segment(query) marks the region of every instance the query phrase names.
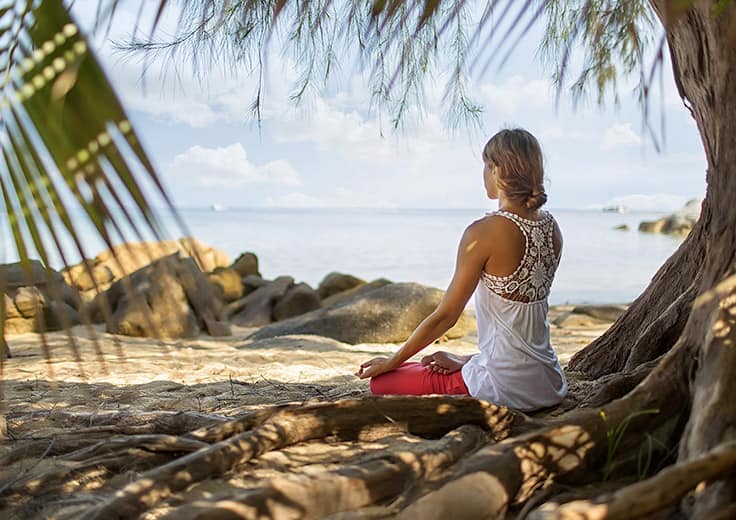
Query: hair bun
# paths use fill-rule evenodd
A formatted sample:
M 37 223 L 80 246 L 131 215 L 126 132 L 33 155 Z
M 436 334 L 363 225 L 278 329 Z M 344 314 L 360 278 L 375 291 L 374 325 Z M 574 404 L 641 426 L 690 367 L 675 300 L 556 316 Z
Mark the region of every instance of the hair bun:
M 527 209 L 537 209 L 546 203 L 547 199 L 546 193 L 542 190 L 534 189 L 531 194 L 527 199 L 526 204 Z

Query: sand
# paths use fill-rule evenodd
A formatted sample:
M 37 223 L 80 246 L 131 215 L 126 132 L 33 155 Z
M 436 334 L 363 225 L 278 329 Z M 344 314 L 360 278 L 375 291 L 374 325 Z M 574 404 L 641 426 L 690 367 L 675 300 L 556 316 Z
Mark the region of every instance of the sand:
M 399 346 L 394 344 L 370 344 L 350 345 L 315 336 L 288 336 L 252 342 L 246 338 L 254 329 L 235 328 L 232 336 L 221 338 L 202 336 L 190 340 L 162 341 L 141 338 L 113 337 L 97 326 L 93 331 L 78 326 L 71 331 L 75 347 L 70 346 L 67 333 L 27 334 L 8 337 L 13 358 L 5 361 L 2 374 L 5 411 L 10 442 L 0 443 L 0 458 L 32 439 L 50 440 L 72 434 L 68 413 L 101 415 L 123 410 L 136 414 L 155 411 L 191 411 L 220 416 L 232 416 L 273 404 L 333 400 L 368 395 L 368 383 L 352 375 L 360 363 L 374 356 L 392 354 Z M 361 442 L 311 442 L 268 453 L 223 478 L 205 481 L 146 513 L 142 518 L 157 518 L 176 505 L 202 497 L 228 493 L 233 490 L 252 487 L 275 475 L 318 472 L 389 449 L 403 449 L 419 440 L 405 433 Z M 96 500 L 91 493 L 103 484 L 114 488 L 131 479 L 130 472 L 75 481 L 72 491 L 91 494 L 87 502 L 77 493 L 74 499 L 35 499 L 14 504 L 6 510 L 9 519 L 32 516 L 73 517 Z M 552 340 L 563 367 L 574 353 L 605 331 L 610 324 L 582 316 L 562 328 L 552 325 Z M 34 453 L 0 469 L 0 487 L 65 463 Z M 461 339 L 449 341 L 427 348 L 467 354 L 477 351 L 475 333 Z M 586 380 L 569 374 L 570 396 L 553 414 L 573 407 L 586 388 Z M 552 307 L 549 321 L 570 311 L 571 307 Z

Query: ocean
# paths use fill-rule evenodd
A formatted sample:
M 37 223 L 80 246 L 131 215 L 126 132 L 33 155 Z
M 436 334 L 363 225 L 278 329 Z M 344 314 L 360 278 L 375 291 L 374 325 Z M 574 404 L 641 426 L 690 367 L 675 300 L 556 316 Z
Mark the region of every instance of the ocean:
M 193 236 L 227 252 L 234 260 L 240 252 L 251 251 L 258 255 L 263 276 L 270 279 L 285 274 L 316 287 L 324 276 L 332 271 L 349 273 L 367 280 L 383 277 L 395 281 L 412 281 L 445 289 L 452 276 L 458 242 L 466 226 L 484 214 L 483 209 L 322 209 L 231 208 L 217 211 L 207 208 L 184 208 L 179 211 Z M 681 239 L 668 236 L 639 233 L 637 228 L 640 221 L 657 219 L 662 213 L 631 212 L 622 214 L 588 210 L 549 209 L 557 219 L 564 236 L 563 257 L 549 297 L 552 304 L 583 303 L 628 303 L 640 294 L 658 268 L 679 246 Z M 0 261 L 9 262 L 18 259 L 6 228 L 2 237 L 4 257 Z M 84 232 L 87 251 L 93 256 L 103 249 L 101 241 Z M 178 236 L 170 218 L 163 217 L 172 236 Z M 613 230 L 619 224 L 628 224 L 630 231 Z M 59 267 L 58 260 L 51 259 L 52 266 Z

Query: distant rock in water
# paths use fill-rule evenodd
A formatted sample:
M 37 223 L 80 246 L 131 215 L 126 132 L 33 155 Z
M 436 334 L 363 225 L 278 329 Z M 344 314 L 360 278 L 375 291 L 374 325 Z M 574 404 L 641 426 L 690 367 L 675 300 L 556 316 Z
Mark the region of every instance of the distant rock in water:
M 684 236 L 688 234 L 699 218 L 702 200 L 698 199 L 692 199 L 680 210 L 672 214 L 655 221 L 645 221 L 641 222 L 638 229 L 642 232 L 667 234 L 679 236 Z
M 309 334 L 327 337 L 350 344 L 367 343 L 392 343 L 405 341 L 420 322 L 436 308 L 444 295 L 444 291 L 414 283 L 391 283 L 366 292 L 358 291 L 351 297 L 345 300 L 278 323 L 263 327 L 248 338 L 255 340 L 287 335 Z M 451 338 L 462 337 L 476 328 L 475 320 L 467 313 L 463 313 L 457 323 L 446 335 Z
M 622 224 L 617 226 L 616 227 L 615 225 L 614 230 L 625 231 L 629 231 L 630 229 L 630 227 L 626 224 Z

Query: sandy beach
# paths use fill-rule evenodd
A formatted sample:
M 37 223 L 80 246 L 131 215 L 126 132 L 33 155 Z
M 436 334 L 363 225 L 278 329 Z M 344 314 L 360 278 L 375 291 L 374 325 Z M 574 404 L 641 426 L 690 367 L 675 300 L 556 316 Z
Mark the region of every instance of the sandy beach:
M 114 336 L 104 332 L 104 325 L 94 326 L 94 335 L 82 325 L 72 329 L 75 347 L 71 346 L 65 332 L 48 333 L 45 338 L 50 358 L 45 359 L 42 335 L 32 333 L 9 336 L 9 343 L 13 356 L 4 364 L 4 396 L 10 414 L 40 410 L 59 409 L 78 412 L 93 412 L 99 410 L 190 410 L 228 415 L 232 410 L 313 399 L 331 400 L 368 394 L 368 384 L 353 375 L 359 364 L 373 356 L 389 355 L 398 348 L 398 344 L 365 344 L 351 345 L 327 338 L 307 335 L 287 336 L 254 341 L 246 339 L 255 329 L 234 327 L 233 335 L 219 338 L 203 335 L 197 338 L 172 341 Z M 563 327 L 552 326 L 552 341 L 562 365 L 576 352 L 602 333 L 610 323 L 583 316 L 575 322 Z M 437 344 L 435 350 L 447 350 L 461 354 L 471 354 L 477 351 L 475 333 Z M 550 309 L 550 322 L 571 310 L 572 306 L 557 306 Z M 420 356 L 433 351 L 429 346 Z
M 359 363 L 373 356 L 389 354 L 397 348 L 397 344 L 348 344 L 320 336 L 296 335 L 253 341 L 245 338 L 256 329 L 234 327 L 232 336 L 217 338 L 204 335 L 194 339 L 169 341 L 112 336 L 101 325 L 94 328 L 94 334 L 80 325 L 72 330 L 74 349 L 65 332 L 11 335 L 8 340 L 14 356 L 3 365 L 3 389 L 9 440 L 0 445 L 0 481 L 5 486 L 24 486 L 1 506 L 8 518 L 75 518 L 100 499 L 93 493 L 120 487 L 140 473 L 136 465 L 104 470 L 57 456 L 52 450 L 67 444 L 110 450 L 128 434 L 148 431 L 152 419 L 181 411 L 205 421 L 221 421 L 272 405 L 348 399 L 369 395 L 368 383 L 352 375 Z M 426 440 L 403 432 L 381 432 L 353 440 L 309 441 L 266 453 L 220 478 L 209 479 L 173 496 L 140 516 L 145 519 L 164 518 L 179 507 L 200 499 L 224 496 L 283 477 L 317 474 L 349 463 L 353 464 L 388 451 L 410 450 Z M 552 340 L 563 367 L 573 354 L 603 332 L 611 323 L 571 312 L 572 306 L 551 307 L 550 322 L 569 316 L 562 326 L 552 325 Z M 32 476 L 50 472 L 73 473 L 75 478 L 66 478 L 61 495 L 34 495 L 39 481 Z M 559 407 L 539 413 L 555 415 L 573 407 L 586 392 L 589 381 L 569 373 L 570 393 Z M 476 352 L 475 332 L 461 338 L 437 344 L 436 348 L 464 354 Z M 359 518 L 383 517 L 400 503 L 388 507 L 362 509 Z M 130 453 L 138 459 L 150 456 L 146 450 Z

